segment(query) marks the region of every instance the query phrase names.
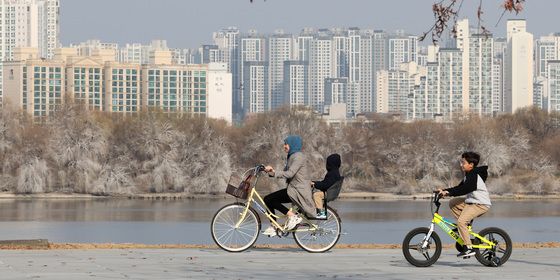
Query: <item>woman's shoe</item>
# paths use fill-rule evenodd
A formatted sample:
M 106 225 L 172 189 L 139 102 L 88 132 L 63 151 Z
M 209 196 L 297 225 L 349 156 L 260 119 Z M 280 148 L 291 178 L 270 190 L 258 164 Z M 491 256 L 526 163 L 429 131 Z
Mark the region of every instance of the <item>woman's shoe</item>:
M 295 216 L 290 216 L 288 219 L 287 225 L 286 226 L 286 230 L 290 230 L 296 227 L 302 220 L 302 218 L 297 215 L 293 215 Z
M 269 226 L 266 230 L 262 232 L 262 234 L 267 235 L 269 237 L 273 237 L 277 235 L 277 231 L 273 226 Z

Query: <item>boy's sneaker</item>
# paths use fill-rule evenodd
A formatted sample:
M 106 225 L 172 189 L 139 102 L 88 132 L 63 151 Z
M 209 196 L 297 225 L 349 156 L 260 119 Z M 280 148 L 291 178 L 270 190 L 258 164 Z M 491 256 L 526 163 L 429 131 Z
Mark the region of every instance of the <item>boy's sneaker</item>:
M 469 248 L 467 250 L 458 254 L 457 257 L 462 258 L 468 258 L 475 255 L 476 253 L 475 249 Z
M 326 213 L 326 211 L 325 210 L 322 210 L 318 211 L 318 212 L 316 216 L 317 219 L 325 219 L 327 218 Z
M 277 235 L 277 231 L 273 226 L 269 226 L 266 230 L 262 232 L 262 234 L 267 235 L 269 237 L 273 237 Z
M 287 225 L 286 226 L 286 230 L 290 230 L 296 227 L 302 220 L 302 218 L 297 215 L 293 215 L 295 216 L 290 216 L 288 219 Z

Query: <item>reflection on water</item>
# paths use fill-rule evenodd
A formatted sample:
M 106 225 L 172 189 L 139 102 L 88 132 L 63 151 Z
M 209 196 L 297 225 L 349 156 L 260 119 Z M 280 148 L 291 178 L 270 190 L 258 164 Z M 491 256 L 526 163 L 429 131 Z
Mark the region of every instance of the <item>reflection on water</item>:
M 129 200 L 125 199 L 65 200 L 47 199 L 21 200 L 0 200 L 0 239 L 45 238 L 55 242 L 126 242 L 156 244 L 161 243 L 182 243 L 213 244 L 209 232 L 210 220 L 218 209 L 233 200 L 209 199 L 164 201 L 160 200 Z M 409 201 L 374 201 L 338 201 L 331 204 L 338 210 L 343 222 L 343 230 L 342 243 L 400 243 L 405 234 L 414 227 L 428 226 L 431 218 L 429 201 L 425 200 Z M 495 201 L 492 209 L 475 223 L 475 228 L 480 229 L 487 226 L 497 226 L 506 229 L 516 242 L 558 241 L 560 234 L 560 201 Z M 282 243 L 294 241 L 261 237 L 258 243 Z M 448 207 L 444 202 L 440 211 L 442 215 L 451 217 Z M 263 221 L 264 227 L 268 222 Z

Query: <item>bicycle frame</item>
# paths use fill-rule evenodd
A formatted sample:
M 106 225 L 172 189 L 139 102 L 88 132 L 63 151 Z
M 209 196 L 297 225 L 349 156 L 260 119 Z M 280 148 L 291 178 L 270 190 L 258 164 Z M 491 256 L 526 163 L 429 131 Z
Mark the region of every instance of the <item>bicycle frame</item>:
M 245 204 L 245 208 L 239 220 L 236 225 L 237 228 L 244 220 L 252 204 L 253 204 L 258 211 L 265 215 L 274 227 L 283 231 L 284 227 L 277 222 L 276 219 L 283 218 L 287 215 L 277 215 L 273 213 L 266 205 L 263 198 L 261 196 L 256 190 L 260 172 L 259 167 L 255 167 L 246 171 L 245 174 L 249 171 L 253 170 L 255 178 L 255 182 L 253 187 L 250 192 Z M 308 220 L 305 215 L 301 215 L 304 221 L 309 224 L 312 228 L 300 229 L 293 229 L 285 232 L 285 233 L 294 232 L 303 232 L 317 230 L 318 226 Z M 294 210 L 290 207 L 290 211 Z
M 428 234 L 426 236 L 423 242 L 422 247 L 426 247 L 429 239 L 432 233 L 435 229 L 436 224 L 448 235 L 460 245 L 462 246 L 465 244 L 463 240 L 458 232 L 453 230 L 457 228 L 457 225 L 448 220 L 444 217 L 439 214 L 439 209 L 441 204 L 439 201 L 439 196 L 436 194 L 432 202 L 437 206 L 436 210 L 433 214 L 433 218 L 430 225 Z M 490 241 L 476 233 L 472 231 L 472 227 L 470 226 L 468 227 L 469 235 L 474 237 L 482 242 L 482 244 L 473 244 L 472 247 L 478 249 L 492 249 L 496 244 Z

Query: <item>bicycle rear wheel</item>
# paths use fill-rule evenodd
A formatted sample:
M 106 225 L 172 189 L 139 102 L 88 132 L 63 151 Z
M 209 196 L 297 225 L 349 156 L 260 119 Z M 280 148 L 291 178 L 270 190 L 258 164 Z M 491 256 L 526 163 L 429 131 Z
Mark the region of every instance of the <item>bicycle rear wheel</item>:
M 224 250 L 231 252 L 241 252 L 251 247 L 256 242 L 261 226 L 259 217 L 251 207 L 241 222 L 240 221 L 241 217 L 246 207 L 244 204 L 238 203 L 223 206 L 214 216 L 211 223 L 211 230 L 212 238 L 218 246 Z M 235 226 L 239 223 L 239 226 Z
M 422 246 L 430 228 L 422 227 L 414 229 L 407 234 L 403 241 L 402 248 L 405 259 L 411 264 L 418 267 L 425 267 L 430 266 L 436 262 L 441 255 L 442 247 L 441 241 L 436 232 L 432 232 L 425 247 Z
M 505 263 L 511 255 L 512 251 L 512 243 L 511 239 L 507 233 L 503 230 L 499 228 L 491 227 L 490 228 L 486 228 L 480 231 L 479 235 L 492 242 L 496 245 L 491 249 L 478 249 L 475 256 L 478 261 L 482 264 L 486 266 L 498 267 Z M 475 239 L 475 242 L 481 243 L 479 239 Z
M 308 221 L 308 223 L 301 223 L 293 233 L 294 239 L 298 246 L 308 252 L 315 253 L 321 253 L 330 250 L 338 241 L 340 237 L 341 227 L 341 221 L 337 213 L 331 208 L 327 207 L 327 220 L 316 220 Z

